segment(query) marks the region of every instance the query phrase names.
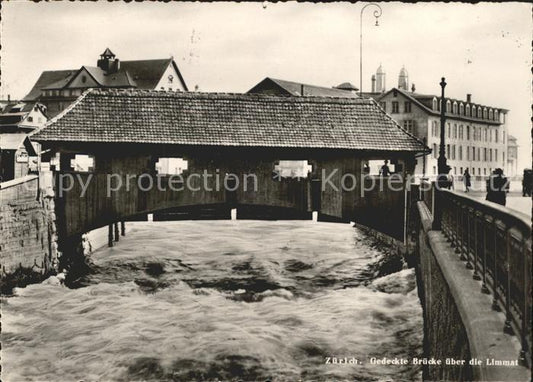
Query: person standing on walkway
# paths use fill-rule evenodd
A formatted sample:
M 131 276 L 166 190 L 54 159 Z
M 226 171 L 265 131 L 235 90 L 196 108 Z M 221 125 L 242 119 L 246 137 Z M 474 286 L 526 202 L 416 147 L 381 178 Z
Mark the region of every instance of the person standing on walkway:
M 391 175 L 391 173 L 388 164 L 388 160 L 386 160 L 385 159 L 384 164 L 381 168 L 379 174 L 380 175 L 383 177 L 386 177 Z
M 463 175 L 463 180 L 465 187 L 465 192 L 469 192 L 469 187 L 471 187 L 471 176 L 469 173 L 469 172 L 468 168 L 466 168 Z
M 503 174 L 503 170 L 500 168 L 496 168 L 493 172 L 487 181 L 487 193 L 486 200 L 505 206 L 506 202 L 506 194 L 508 190 L 508 182 L 507 178 Z

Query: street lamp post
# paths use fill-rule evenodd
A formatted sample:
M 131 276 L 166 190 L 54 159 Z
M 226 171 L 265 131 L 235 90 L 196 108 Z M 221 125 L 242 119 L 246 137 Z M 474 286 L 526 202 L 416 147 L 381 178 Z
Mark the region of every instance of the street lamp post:
M 444 188 L 450 188 L 450 183 L 448 179 L 448 175 L 450 168 L 447 164 L 445 145 L 446 104 L 445 93 L 446 82 L 443 76 L 440 83 L 441 89 L 441 93 L 440 134 L 440 141 L 438 163 L 438 172 L 436 184 L 434 211 L 433 228 L 435 230 L 442 230 L 442 198 L 439 191 Z
M 445 79 L 443 76 L 440 83 L 441 89 L 441 102 L 440 125 L 440 142 L 438 162 L 438 173 L 439 177 L 438 181 L 444 185 L 442 181 L 447 180 L 447 176 L 449 169 L 447 162 L 445 147 L 445 137 L 446 109 L 445 90 L 446 84 Z
M 378 4 L 374 3 L 368 3 L 361 9 L 360 16 L 360 95 L 361 97 L 363 92 L 362 79 L 363 75 L 362 62 L 362 35 L 363 37 L 362 30 L 362 25 L 363 13 L 366 8 L 370 6 L 373 6 L 378 8 L 374 10 L 374 16 L 376 20 L 375 26 L 379 26 L 378 19 L 382 14 L 382 10 L 380 6 Z

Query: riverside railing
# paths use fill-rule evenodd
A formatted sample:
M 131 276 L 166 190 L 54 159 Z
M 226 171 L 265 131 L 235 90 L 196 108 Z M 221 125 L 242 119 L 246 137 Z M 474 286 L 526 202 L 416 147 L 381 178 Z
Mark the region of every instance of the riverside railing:
M 520 360 L 525 365 L 531 368 L 531 330 L 530 326 L 532 305 L 531 288 L 532 245 L 531 232 L 531 222 L 529 217 L 501 206 L 445 190 L 434 190 L 435 203 L 440 203 L 442 214 L 441 228 L 443 233 L 467 268 L 472 270 L 473 278 L 481 281 L 481 293 L 492 294 L 493 299 L 492 308 L 497 311 L 503 311 L 506 317 L 503 329 L 505 333 L 514 334 L 520 337 L 521 343 Z

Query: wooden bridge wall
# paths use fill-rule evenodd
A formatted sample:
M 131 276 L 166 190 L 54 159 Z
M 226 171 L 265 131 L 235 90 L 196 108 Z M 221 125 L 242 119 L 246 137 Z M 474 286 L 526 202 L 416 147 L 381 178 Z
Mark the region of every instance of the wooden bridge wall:
M 212 175 L 219 174 L 221 181 L 221 190 L 208 191 L 203 188 L 203 178 L 194 178 L 190 184 L 201 189 L 195 192 L 186 188 L 180 191 L 169 190 L 169 177 L 161 177 L 161 184 L 168 191 L 161 191 L 154 187 L 148 191 L 143 191 L 137 187 L 137 178 L 130 178 L 129 189 L 125 187 L 127 174 L 151 174 L 156 181 L 155 162 L 159 157 L 149 154 L 116 155 L 107 159 L 97 158 L 95 173 L 70 173 L 83 181 L 76 180 L 71 190 L 64 192 L 62 197 L 57 199 L 57 210 L 61 224 L 59 228 L 62 237 L 68 237 L 130 217 L 177 207 L 188 206 L 229 204 L 233 206 L 246 205 L 281 207 L 303 212 L 313 211 L 313 206 L 320 205 L 319 215 L 343 221 L 356 221 L 385 232 L 390 225 L 395 227 L 390 233 L 397 237 L 403 236 L 403 218 L 403 198 L 393 193 L 367 193 L 362 197 L 360 179 L 361 159 L 344 154 L 325 157 L 306 158 L 313 166 L 314 171 L 310 179 L 277 181 L 272 178 L 276 160 L 288 158 L 273 153 L 254 156 L 236 155 L 224 157 L 215 153 L 201 156 L 187 156 L 188 168 L 184 178 L 193 173 L 202 174 L 205 169 Z M 252 178 L 248 180 L 248 190 L 244 190 L 241 184 L 235 192 L 227 192 L 222 184 L 225 172 L 236 174 L 242 182 L 244 174 L 256 174 L 258 189 L 254 191 Z M 313 200 L 311 181 L 320 183 L 323 169 L 326 177 L 335 172 L 330 179 L 337 188 L 324 184 L 318 200 Z M 108 174 L 116 174 L 121 177 L 123 185 L 118 191 L 111 192 L 111 197 L 107 197 L 107 184 Z M 347 173 L 356 175 L 358 184 L 350 191 L 340 189 L 342 176 Z M 80 197 L 83 186 L 87 181 L 91 178 L 84 197 Z M 351 181 L 346 181 L 347 186 L 351 186 Z

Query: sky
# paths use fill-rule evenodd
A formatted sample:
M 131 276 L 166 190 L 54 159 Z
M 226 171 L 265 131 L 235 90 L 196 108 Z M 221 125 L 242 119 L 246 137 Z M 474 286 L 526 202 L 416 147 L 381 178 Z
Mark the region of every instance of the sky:
M 372 7 L 367 7 L 360 24 L 360 12 L 365 3 L 252 3 L 106 2 L 45 2 L 11 1 L 2 3 L 1 40 L 1 75 L 0 98 L 22 98 L 31 88 L 43 70 L 77 69 L 83 65 L 95 66 L 99 55 L 108 47 L 122 60 L 161 58 L 173 56 L 190 90 L 198 86 L 200 91 L 245 92 L 267 76 L 282 79 L 329 87 L 348 81 L 359 87 L 359 35 L 361 26 L 363 30 L 363 91 L 370 91 L 370 77 L 381 63 L 387 75 L 387 88 L 397 86 L 399 71 L 404 65 L 418 93 L 440 94 L 440 78 L 446 76 L 446 96 L 465 100 L 467 92 L 472 94 L 472 101 L 489 106 L 509 109 L 507 124 L 510 134 L 519 138 L 519 168 L 531 167 L 531 70 L 532 8 L 528 3 L 423 3 L 409 4 L 397 2 L 380 3 L 383 12 L 376 27 Z

